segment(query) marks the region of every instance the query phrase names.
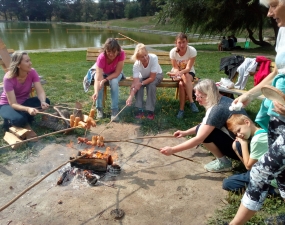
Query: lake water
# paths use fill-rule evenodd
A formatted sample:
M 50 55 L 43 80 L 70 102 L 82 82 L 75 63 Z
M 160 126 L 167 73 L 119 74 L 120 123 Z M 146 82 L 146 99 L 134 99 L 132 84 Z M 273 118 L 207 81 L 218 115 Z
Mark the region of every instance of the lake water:
M 39 23 L 17 22 L 0 22 L 0 36 L 8 48 L 19 50 L 51 49 L 70 48 L 95 47 L 101 47 L 105 40 L 110 37 L 117 38 L 123 38 L 117 33 L 120 33 L 144 44 L 170 44 L 174 42 L 174 37 L 165 35 L 159 35 L 147 33 L 133 32 L 122 30 L 114 30 L 104 29 L 96 27 L 84 26 L 62 23 Z M 127 40 L 121 40 L 118 42 L 122 45 L 127 45 L 134 44 L 134 42 Z

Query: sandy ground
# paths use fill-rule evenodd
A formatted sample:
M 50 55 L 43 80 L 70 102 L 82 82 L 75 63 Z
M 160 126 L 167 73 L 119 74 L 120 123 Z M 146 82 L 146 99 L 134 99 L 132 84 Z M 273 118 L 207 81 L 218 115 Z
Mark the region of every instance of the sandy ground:
M 188 224 L 198 225 L 207 224 L 208 218 L 213 215 L 214 210 L 225 204 L 224 198 L 228 195 L 221 187 L 222 180 L 227 174 L 205 172 L 203 165 L 214 159 L 208 152 L 201 148 L 193 149 L 178 154 L 196 161 L 192 162 L 172 156 L 163 156 L 158 150 L 148 147 L 125 142 L 114 142 L 105 144 L 115 150 L 118 157 L 117 163 L 121 166 L 122 170 L 120 174 L 116 176 L 107 175 L 95 186 L 91 186 L 84 182 L 74 179 L 62 186 L 55 185 L 60 174 L 56 171 L 0 213 L 0 224 L 33 224 L 37 225 L 54 224 L 128 224 L 133 225 L 150 224 L 177 225 Z M 44 144 L 40 141 L 35 144 L 40 150 L 37 156 L 30 158 L 27 163 L 21 163 L 11 162 L 7 165 L 0 165 L 0 206 L 3 206 L 45 175 L 66 161 L 84 147 L 77 144 L 75 136 L 67 135 L 64 140 L 75 142 L 72 148 L 66 144 L 61 144 L 60 140 L 55 143 Z M 138 125 L 130 124 L 111 123 L 111 129 L 106 129 L 102 134 L 106 140 L 121 140 L 140 136 Z M 154 139 L 138 139 L 134 141 L 158 148 L 165 146 L 181 143 L 184 139 L 166 138 L 158 138 Z M 122 209 L 126 214 L 121 220 L 116 220 L 111 217 L 110 212 L 115 209 Z M 97 134 L 105 127 L 99 125 L 90 132 L 87 137 Z M 168 131 L 157 135 L 171 135 Z

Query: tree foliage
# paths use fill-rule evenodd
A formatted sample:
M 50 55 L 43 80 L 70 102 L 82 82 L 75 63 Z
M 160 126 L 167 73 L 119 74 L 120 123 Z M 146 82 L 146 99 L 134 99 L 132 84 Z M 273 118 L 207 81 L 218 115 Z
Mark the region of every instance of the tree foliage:
M 159 22 L 162 23 L 170 19 L 172 22 L 181 27 L 182 30 L 191 30 L 195 32 L 198 30 L 201 35 L 205 34 L 225 36 L 224 35 L 238 34 L 242 32 L 247 31 L 249 38 L 256 44 L 262 46 L 270 45 L 267 42 L 263 41 L 263 28 L 271 24 L 276 31 L 277 26 L 266 18 L 267 10 L 264 6 L 259 5 L 259 0 L 193 0 L 189 1 L 179 0 L 156 0 L 157 3 L 161 10 L 158 14 Z
M 142 15 L 154 15 L 157 9 L 155 0 L 139 0 L 135 1 L 125 0 L 101 0 L 97 1 L 93 0 L 0 0 L 0 15 L 6 20 L 18 19 L 19 20 L 27 20 L 28 18 L 32 21 L 42 21 L 54 19 L 57 20 L 73 22 L 88 22 L 96 20 L 121 19 L 125 17 L 125 7 L 127 7 L 135 5 L 141 9 L 142 9 L 133 14 L 129 14 L 132 18 Z
M 131 19 L 137 17 L 141 15 L 141 8 L 139 3 L 137 2 L 129 2 L 131 3 L 127 3 L 125 7 L 125 17 L 129 19 Z

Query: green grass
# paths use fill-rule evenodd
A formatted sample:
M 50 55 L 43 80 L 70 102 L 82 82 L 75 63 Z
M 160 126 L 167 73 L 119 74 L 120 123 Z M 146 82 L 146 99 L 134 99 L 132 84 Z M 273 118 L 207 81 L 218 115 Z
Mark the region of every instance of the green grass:
M 57 103 L 66 103 L 73 106 L 76 101 L 82 102 L 84 110 L 88 112 L 92 104 L 91 97 L 93 89 L 86 93 L 83 90 L 82 81 L 84 76 L 93 63 L 85 61 L 86 51 L 81 51 L 77 52 L 41 53 L 29 53 L 34 68 L 48 81 L 44 88 L 53 105 Z M 175 90 L 170 88 L 158 88 L 157 93 L 157 100 L 155 112 L 156 116 L 153 122 L 146 119 L 139 121 L 135 120 L 133 116 L 134 110 L 133 106 L 127 108 L 120 114 L 120 123 L 132 123 L 139 124 L 143 135 L 156 134 L 163 130 L 167 130 L 171 133 L 177 129 L 185 130 L 200 123 L 205 114 L 205 110 L 199 106 L 200 112 L 196 114 L 191 113 L 190 109 L 186 107 L 185 119 L 180 120 L 176 118 L 177 111 L 179 107 L 179 101 L 175 99 Z M 231 55 L 231 52 L 219 52 L 215 49 L 206 51 L 205 46 L 195 46 L 198 50 L 197 60 L 195 65 L 196 73 L 199 78 L 209 78 L 217 81 L 226 76 L 223 71 L 219 71 L 220 58 Z M 26 161 L 31 155 L 35 155 L 39 150 L 34 149 L 33 144 L 27 144 L 15 151 L 10 151 L 10 148 L 6 148 L 0 149 L 0 163 L 4 164 L 8 162 L 12 159 L 16 159 L 19 161 Z M 211 220 L 211 224 L 218 224 L 217 218 L 228 220 L 232 218 L 237 210 L 242 195 L 230 194 L 228 200 L 230 204 L 220 210 Z M 281 212 L 284 208 L 284 203 L 282 206 L 280 198 L 268 198 L 263 209 L 252 221 L 257 221 L 247 224 L 261 224 L 262 218 L 268 214 Z M 260 107 L 260 101 L 256 100 L 246 109 L 253 120 Z M 120 95 L 119 108 L 124 107 L 129 91 L 129 87 L 120 87 Z M 103 112 L 108 116 L 99 122 L 107 124 L 110 120 L 110 93 L 108 90 L 108 98 Z M 41 140 L 48 144 L 64 136 L 59 134 Z M 132 75 L 132 64 L 125 64 L 124 69 L 124 73 L 128 76 Z M 39 136 L 52 130 L 33 127 Z M 253 77 L 250 77 L 247 88 L 253 87 Z M 164 72 L 171 70 L 170 66 L 162 66 Z M 84 135 L 82 130 L 80 131 L 75 131 L 76 136 Z M 1 128 L 0 135 L 2 138 L 4 134 Z M 0 146 L 7 145 L 1 140 Z M 248 52 L 240 52 L 244 55 Z M 204 47 L 204 51 L 200 50 Z
M 280 196 L 276 197 L 268 196 L 265 201 L 263 206 L 261 210 L 256 213 L 254 217 L 249 221 L 251 222 L 247 222 L 246 225 L 261 225 L 265 224 L 264 221 L 266 218 L 273 217 L 285 212 L 285 207 L 283 199 Z M 227 198 L 226 200 L 228 203 L 221 209 L 216 210 L 215 215 L 215 216 L 208 221 L 208 225 L 221 225 L 225 223 L 223 222 L 229 222 L 232 220 L 238 209 L 240 204 L 240 201 L 243 195 L 241 193 L 239 194 L 229 193 Z M 273 225 L 276 223 L 272 224 Z

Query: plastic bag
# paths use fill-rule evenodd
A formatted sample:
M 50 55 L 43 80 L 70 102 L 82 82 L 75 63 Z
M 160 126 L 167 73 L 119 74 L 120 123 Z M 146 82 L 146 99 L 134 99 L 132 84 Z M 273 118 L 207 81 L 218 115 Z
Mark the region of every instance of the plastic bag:
M 235 88 L 234 87 L 234 83 L 228 78 L 221 78 L 219 85 L 222 87 L 229 89 Z

